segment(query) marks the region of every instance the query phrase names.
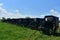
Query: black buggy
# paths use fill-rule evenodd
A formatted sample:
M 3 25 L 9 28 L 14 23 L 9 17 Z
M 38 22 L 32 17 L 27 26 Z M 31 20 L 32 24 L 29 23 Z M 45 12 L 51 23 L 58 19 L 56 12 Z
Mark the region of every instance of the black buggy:
M 49 16 L 45 16 L 44 19 L 45 20 L 45 24 L 44 24 L 46 31 L 49 33 L 50 32 L 50 33 L 53 32 L 53 33 L 56 33 L 57 32 L 56 30 L 57 30 L 58 27 L 59 27 L 59 18 L 55 16 L 49 15 Z M 50 32 L 50 31 L 52 31 Z

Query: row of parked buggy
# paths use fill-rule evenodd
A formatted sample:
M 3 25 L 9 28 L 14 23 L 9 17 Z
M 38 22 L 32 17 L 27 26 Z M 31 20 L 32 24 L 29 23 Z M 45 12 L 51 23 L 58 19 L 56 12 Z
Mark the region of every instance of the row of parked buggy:
M 54 32 L 55 33 L 58 27 L 59 23 L 59 18 L 55 16 L 49 15 L 47 16 L 46 16 L 43 18 L 22 18 L 10 19 L 1 20 L 4 22 L 8 22 L 9 23 L 18 25 L 30 28 L 35 29 L 43 29 L 47 31 L 49 34 L 51 29 L 53 33 Z

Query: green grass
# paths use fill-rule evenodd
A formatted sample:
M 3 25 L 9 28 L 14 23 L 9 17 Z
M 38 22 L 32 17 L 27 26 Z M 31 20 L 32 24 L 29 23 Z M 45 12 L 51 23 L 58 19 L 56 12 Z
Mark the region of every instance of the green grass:
M 34 30 L 28 28 L 17 26 L 12 24 L 0 22 L 0 40 L 60 40 L 60 37 L 52 36 L 54 35 L 49 36 L 44 34 L 40 31 Z

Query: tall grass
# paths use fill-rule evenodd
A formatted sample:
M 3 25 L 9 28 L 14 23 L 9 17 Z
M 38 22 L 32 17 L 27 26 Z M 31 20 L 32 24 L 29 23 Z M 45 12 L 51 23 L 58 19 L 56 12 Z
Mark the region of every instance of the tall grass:
M 0 40 L 60 40 L 60 36 L 52 36 L 54 35 L 49 36 L 42 33 L 42 31 L 33 30 L 28 28 L 17 26 L 12 24 L 0 22 Z

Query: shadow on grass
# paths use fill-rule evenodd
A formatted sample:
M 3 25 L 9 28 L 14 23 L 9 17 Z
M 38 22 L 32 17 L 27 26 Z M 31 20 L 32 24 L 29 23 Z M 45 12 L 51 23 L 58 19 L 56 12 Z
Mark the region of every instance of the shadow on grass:
M 52 35 L 54 36 L 58 36 L 56 37 L 60 36 L 60 33 L 56 33 L 54 34 Z
M 54 35 L 52 36 L 60 37 L 60 33 L 56 33 L 58 32 L 54 33 L 50 33 L 50 31 L 48 32 L 44 31 L 46 30 L 41 30 L 43 33 L 44 34 L 49 36 Z
M 12 24 L 16 25 L 20 27 L 24 27 L 29 28 L 33 30 L 42 31 L 43 33 L 44 34 L 50 36 L 52 35 L 57 37 L 60 36 L 60 33 L 53 33 L 51 34 L 49 30 L 39 29 L 33 25 L 33 26 L 22 25 L 13 23 L 9 23 Z M 4 23 L 8 23 L 10 22 L 6 22 Z

